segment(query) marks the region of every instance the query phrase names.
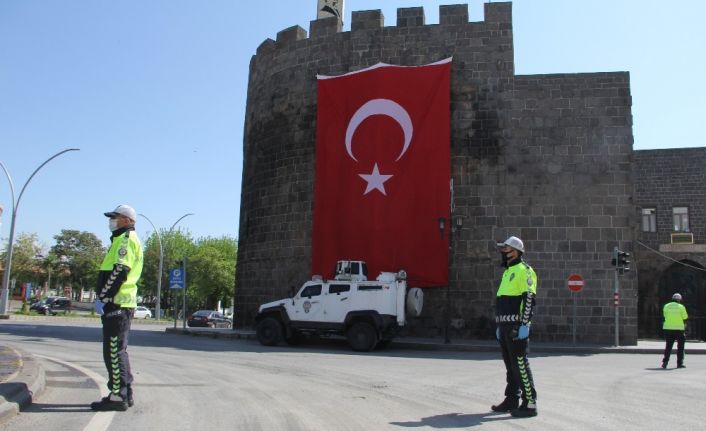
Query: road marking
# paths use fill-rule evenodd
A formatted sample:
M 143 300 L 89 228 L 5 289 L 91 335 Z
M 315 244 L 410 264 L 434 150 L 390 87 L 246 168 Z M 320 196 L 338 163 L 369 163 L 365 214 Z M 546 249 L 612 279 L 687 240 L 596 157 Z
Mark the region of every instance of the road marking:
M 108 396 L 107 383 L 107 379 L 93 371 L 82 366 L 64 361 L 59 359 L 43 355 L 35 355 L 36 356 L 48 360 L 56 362 L 70 368 L 73 368 L 84 374 L 96 383 L 100 391 L 101 397 Z M 96 412 L 86 426 L 84 427 L 83 431 L 106 431 L 112 422 L 115 412 Z

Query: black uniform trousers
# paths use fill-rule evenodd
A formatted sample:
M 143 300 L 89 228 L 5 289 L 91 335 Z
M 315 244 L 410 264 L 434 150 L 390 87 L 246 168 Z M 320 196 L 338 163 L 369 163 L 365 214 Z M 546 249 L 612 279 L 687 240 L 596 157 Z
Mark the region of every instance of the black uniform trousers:
M 130 367 L 129 357 L 127 352 L 128 340 L 128 336 L 132 319 L 134 315 L 134 308 L 121 308 L 110 303 L 105 305 L 104 309 L 104 313 L 101 317 L 103 328 L 103 356 L 108 375 L 108 388 L 111 394 L 120 396 L 123 400 L 127 400 L 128 393 L 131 389 L 133 378 Z
M 517 339 L 518 331 L 518 325 L 501 325 L 499 343 L 501 347 L 502 355 L 506 370 L 506 386 L 504 396 L 517 399 L 521 397 L 523 402 L 532 403 L 536 403 L 537 394 L 535 389 L 528 359 L 526 354 L 528 343 L 528 339 L 521 340 Z
M 663 364 L 666 366 L 668 363 L 672 350 L 675 340 L 677 343 L 677 365 L 683 365 L 684 361 L 685 334 L 683 330 L 664 330 L 665 338 L 666 342 L 664 351 Z

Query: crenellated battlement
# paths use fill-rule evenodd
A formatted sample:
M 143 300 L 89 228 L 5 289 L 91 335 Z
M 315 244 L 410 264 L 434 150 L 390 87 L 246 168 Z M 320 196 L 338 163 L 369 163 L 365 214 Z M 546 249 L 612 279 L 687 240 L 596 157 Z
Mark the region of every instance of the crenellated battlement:
M 469 24 L 469 17 L 468 4 L 460 4 L 456 5 L 439 5 L 439 24 L 426 24 L 424 7 L 397 8 L 397 25 L 390 27 L 385 27 L 384 15 L 381 10 L 368 10 L 352 12 L 350 32 L 342 32 L 342 22 L 334 16 L 310 21 L 309 33 L 300 26 L 296 25 L 283 30 L 277 33 L 276 40 L 267 39 L 257 48 L 257 54 L 263 54 L 278 48 L 290 47 L 298 41 L 328 37 L 341 33 L 349 33 L 353 36 L 359 32 L 367 32 L 387 29 L 421 27 L 441 27 L 465 25 Z M 472 23 L 474 24 L 491 23 L 496 24 L 503 23 L 507 24 L 506 28 L 511 28 L 512 18 L 512 7 L 510 2 L 484 3 L 484 21 Z

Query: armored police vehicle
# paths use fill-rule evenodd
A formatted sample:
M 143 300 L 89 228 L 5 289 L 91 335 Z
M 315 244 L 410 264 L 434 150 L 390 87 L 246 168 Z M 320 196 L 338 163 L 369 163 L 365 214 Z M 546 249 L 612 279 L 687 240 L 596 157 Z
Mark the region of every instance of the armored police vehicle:
M 261 305 L 256 320 L 257 337 L 261 344 L 269 346 L 277 345 L 283 340 L 290 344 L 296 344 L 304 335 L 343 335 L 355 351 L 366 351 L 384 347 L 406 323 L 408 318 L 420 316 L 423 304 L 423 291 L 418 288 L 407 288 L 406 271 L 382 272 L 375 281 L 367 280 L 367 267 L 364 261 L 339 261 L 336 266 L 336 274 L 333 280 L 326 280 L 319 276 L 314 276 L 289 298 L 271 302 Z

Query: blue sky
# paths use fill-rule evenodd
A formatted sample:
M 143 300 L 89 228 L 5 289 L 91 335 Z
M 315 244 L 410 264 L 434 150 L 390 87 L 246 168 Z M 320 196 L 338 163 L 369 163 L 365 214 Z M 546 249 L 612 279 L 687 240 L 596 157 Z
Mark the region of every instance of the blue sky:
M 185 213 L 195 213 L 178 224 L 196 237 L 229 235 L 237 238 L 242 167 L 242 138 L 249 62 L 259 43 L 296 24 L 308 29 L 316 14 L 316 0 L 276 0 L 265 2 L 226 0 L 0 0 L 0 159 L 11 173 L 17 195 L 29 176 L 46 158 L 66 148 L 81 148 L 52 160 L 33 178 L 20 202 L 15 232 L 36 233 L 48 247 L 62 228 L 93 232 L 105 241 L 109 235 L 103 213 L 124 202 L 132 205 L 161 228 L 168 228 Z M 516 74 L 630 71 L 633 102 L 635 149 L 706 146 L 698 128 L 706 116 L 706 91 L 701 82 L 706 73 L 704 18 L 706 1 L 684 0 L 674 3 L 648 0 L 516 0 L 513 4 Z M 349 29 L 351 10 L 382 9 L 387 27 L 395 24 L 397 7 L 424 6 L 428 24 L 438 23 L 438 5 L 464 2 L 408 0 L 346 0 L 344 31 Z M 0 172 L 0 204 L 5 207 L 0 234 L 4 244 L 9 235 L 11 203 L 10 186 Z M 469 0 L 470 21 L 483 20 L 483 0 Z M 143 238 L 153 229 L 141 218 L 138 228 Z

